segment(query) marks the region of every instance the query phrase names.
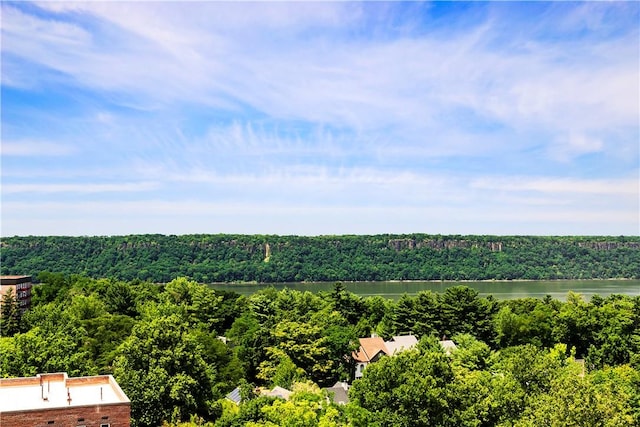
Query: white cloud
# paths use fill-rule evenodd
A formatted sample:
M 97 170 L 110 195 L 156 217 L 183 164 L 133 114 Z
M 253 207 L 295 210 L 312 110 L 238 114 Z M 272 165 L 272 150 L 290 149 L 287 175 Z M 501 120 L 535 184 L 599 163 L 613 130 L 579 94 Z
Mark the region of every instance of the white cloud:
M 25 184 L 11 183 L 2 185 L 2 193 L 6 194 L 43 193 L 81 193 L 79 194 L 113 192 L 117 193 L 128 192 L 142 192 L 152 190 L 158 187 L 157 183 L 149 182 L 139 182 L 137 183 L 115 183 L 111 184 L 97 183 L 65 184 L 61 183 L 55 184 Z
M 298 226 L 316 229 L 321 213 L 345 225 L 362 216 L 386 231 L 384 224 L 406 222 L 407 231 L 419 231 L 421 223 L 460 225 L 475 218 L 498 227 L 500 221 L 566 222 L 581 209 L 591 212 L 582 218 L 595 230 L 608 214 L 629 230 L 630 212 L 638 209 L 638 179 L 623 178 L 637 170 L 640 93 L 637 29 L 607 33 L 607 37 L 535 37 L 539 28 L 561 23 L 564 28 L 598 32 L 612 23 L 604 15 L 587 20 L 586 8 L 570 19 L 549 13 L 545 22 L 526 23 L 491 15 L 460 28 L 415 26 L 412 20 L 392 29 L 381 10 L 377 29 L 370 29 L 373 4 L 336 2 L 241 4 L 210 2 L 42 2 L 45 13 L 33 14 L 19 3 L 2 5 L 2 53 L 10 67 L 3 68 L 3 85 L 54 97 L 54 89 L 65 91 L 70 99 L 90 99 L 79 114 L 34 107 L 18 116 L 34 123 L 33 130 L 2 116 L 11 138 L 2 144 L 2 156 L 58 156 L 49 173 L 35 171 L 28 182 L 5 182 L 2 190 L 14 204 L 22 193 L 56 194 L 94 216 L 107 205 L 77 203 L 78 194 L 136 192 L 142 200 L 161 188 L 173 202 L 110 202 L 141 219 L 137 206 L 155 206 L 169 215 L 211 215 L 229 226 L 244 209 L 272 212 L 272 221 L 284 228 L 286 212 L 302 215 Z M 56 134 L 59 145 L 42 137 L 27 141 L 20 140 L 27 134 Z M 90 155 L 80 168 L 62 158 L 71 155 Z M 21 180 L 21 171 L 5 166 L 3 176 Z M 621 206 L 619 215 L 607 206 Z M 519 171 L 514 178 L 504 168 Z M 611 158 L 617 167 L 606 169 Z M 70 181 L 81 176 L 87 183 Z
M 48 202 L 20 203 L 12 202 L 4 203 L 3 236 L 26 234 L 105 235 L 139 233 L 185 234 L 192 233 L 299 234 L 306 235 L 329 234 L 364 234 L 425 232 L 429 233 L 474 234 L 541 234 L 550 235 L 593 234 L 594 229 L 605 235 L 636 234 L 638 229 L 637 211 L 613 209 L 593 211 L 586 209 L 505 209 L 504 205 L 491 209 L 454 208 L 443 206 L 438 208 L 407 206 L 327 206 L 303 204 L 295 206 L 284 206 L 279 203 L 247 202 L 231 204 L 185 199 L 171 202 L 151 199 L 132 202 L 80 202 L 70 203 Z M 16 212 L 21 212 L 30 223 L 28 231 L 16 221 Z M 31 215 L 39 211 L 48 212 L 47 219 Z
M 583 131 L 638 123 L 637 34 L 584 46 L 529 43 L 521 53 L 491 45 L 493 30 L 491 20 L 466 33 L 454 34 L 447 40 L 427 35 L 380 41 L 352 41 L 328 32 L 310 33 L 308 39 L 293 41 L 293 34 L 314 27 L 334 29 L 345 22 L 344 9 L 356 7 L 337 3 L 258 5 L 255 9 L 220 3 L 195 3 L 188 6 L 160 2 L 151 9 L 144 3 L 84 3 L 67 5 L 43 3 L 44 7 L 62 10 L 81 8 L 137 36 L 112 40 L 119 44 L 108 50 L 75 25 L 27 17 L 7 6 L 9 26 L 5 41 L 8 50 L 64 72 L 93 87 L 144 95 L 149 103 L 193 101 L 239 108 L 238 101 L 276 118 L 312 121 L 372 130 L 391 126 L 408 129 L 416 135 L 427 125 L 438 127 L 439 116 L 459 107 L 470 108 L 479 116 L 489 117 L 511 126 L 530 128 L 544 126 L 553 132 Z M 61 25 L 65 32 L 83 34 L 75 45 L 53 43 Z M 43 35 L 34 39 L 22 30 L 19 21 L 36 21 L 27 28 L 36 28 Z M 283 36 L 288 43 L 278 43 Z
M 560 161 L 569 161 L 577 156 L 585 154 L 601 152 L 604 148 L 604 142 L 600 139 L 586 136 L 582 134 L 569 133 L 568 137 L 561 138 L 556 145 L 550 146 L 549 151 L 552 157 Z
M 624 179 L 580 179 L 547 177 L 541 178 L 521 177 L 506 176 L 498 178 L 480 178 L 476 179 L 471 182 L 471 187 L 480 189 L 521 192 L 530 191 L 555 194 L 560 193 L 570 193 L 594 195 L 623 195 L 627 196 L 632 195 L 638 196 L 640 188 L 640 183 L 636 178 Z
M 67 156 L 76 152 L 76 148 L 68 144 L 57 143 L 44 141 L 39 141 L 23 140 L 17 141 L 2 141 L 0 144 L 0 152 L 3 157 L 14 156 L 28 157 L 45 156 Z

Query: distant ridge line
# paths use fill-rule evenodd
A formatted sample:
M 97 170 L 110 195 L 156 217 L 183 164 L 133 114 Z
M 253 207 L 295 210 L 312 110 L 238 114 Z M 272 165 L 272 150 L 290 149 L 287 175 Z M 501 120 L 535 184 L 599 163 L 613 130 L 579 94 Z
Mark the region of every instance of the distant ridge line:
M 640 278 L 640 236 L 531 236 L 447 235 L 415 233 L 402 234 L 301 236 L 224 234 L 167 235 L 157 234 L 70 237 L 64 236 L 20 236 L 1 238 L 0 271 L 4 274 L 28 274 L 35 277 L 44 271 L 66 274 L 83 274 L 94 278 L 109 277 L 125 280 L 137 279 L 162 283 L 183 275 L 203 283 L 224 282 L 249 282 L 268 283 L 314 281 L 460 280 L 532 280 Z

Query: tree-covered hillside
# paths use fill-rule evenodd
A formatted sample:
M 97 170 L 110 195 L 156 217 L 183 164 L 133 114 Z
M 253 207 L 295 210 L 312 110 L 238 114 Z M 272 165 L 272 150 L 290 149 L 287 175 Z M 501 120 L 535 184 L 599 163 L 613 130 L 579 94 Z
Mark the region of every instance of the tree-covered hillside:
M 243 281 L 250 282 L 419 280 L 548 279 L 640 278 L 640 237 L 608 236 L 584 237 L 485 236 L 399 235 L 353 235 L 312 237 L 265 235 L 137 235 L 106 237 L 69 237 L 47 236 L 9 237 L 1 239 L 1 274 L 28 274 L 36 276 L 40 271 L 54 271 L 69 274 L 83 274 L 93 277 L 112 277 L 124 280 L 139 279 L 165 283 L 178 276 L 186 276 L 203 283 Z

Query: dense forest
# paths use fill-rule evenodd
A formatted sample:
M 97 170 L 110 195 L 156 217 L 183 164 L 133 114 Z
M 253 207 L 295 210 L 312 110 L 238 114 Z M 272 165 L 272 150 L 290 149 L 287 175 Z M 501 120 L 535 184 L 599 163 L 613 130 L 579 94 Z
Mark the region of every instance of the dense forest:
M 451 236 L 412 234 L 413 235 L 329 236 L 310 237 L 265 235 L 138 235 L 107 237 L 7 237 L 2 239 L 0 254 L 1 274 L 26 274 L 36 276 L 39 272 L 46 271 L 130 280 L 137 279 L 165 284 L 176 277 L 187 277 L 201 283 L 226 282 L 257 282 L 264 283 L 316 281 L 446 280 L 579 279 L 640 278 L 640 237 Z
M 41 284 L 34 287 L 32 308 L 21 317 L 11 293 L 3 298 L 1 306 L 0 371 L 3 376 L 31 376 L 37 373 L 66 371 L 71 376 L 112 373 L 132 402 L 132 426 L 289 426 L 452 426 L 640 426 L 640 296 L 611 295 L 585 301 L 579 294 L 569 293 L 565 303 L 551 298 L 504 300 L 481 296 L 469 287 L 454 286 L 441 293 L 426 291 L 394 301 L 376 297 L 362 298 L 347 291 L 337 282 L 332 291 L 317 294 L 265 287 L 249 297 L 213 289 L 183 277 L 163 284 L 41 272 L 38 278 Z M 385 338 L 413 332 L 420 340 L 415 349 L 382 358 L 365 369 L 362 379 L 353 380 L 354 362 L 351 356 L 360 338 L 375 333 Z M 339 380 L 352 383 L 347 405 L 334 404 L 324 388 Z M 257 387 L 281 386 L 294 392 L 288 400 L 260 395 Z M 444 336 L 453 340 L 458 347 L 448 355 L 437 342 Z M 238 405 L 223 397 L 239 385 L 242 400 Z

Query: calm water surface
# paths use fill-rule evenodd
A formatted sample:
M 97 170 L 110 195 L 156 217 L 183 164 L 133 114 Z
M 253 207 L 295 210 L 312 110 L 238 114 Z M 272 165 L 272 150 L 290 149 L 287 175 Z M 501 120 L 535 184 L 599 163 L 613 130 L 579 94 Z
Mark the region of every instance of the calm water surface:
M 448 287 L 459 285 L 465 285 L 477 290 L 483 296 L 492 295 L 498 299 L 509 299 L 529 297 L 542 298 L 548 295 L 556 299 L 564 301 L 568 292 L 572 291 L 582 294 L 586 301 L 596 294 L 604 297 L 614 294 L 623 294 L 633 296 L 640 296 L 640 280 L 564 280 L 560 281 L 502 281 L 478 282 L 342 282 L 347 290 L 362 296 L 371 296 L 378 295 L 386 298 L 397 299 L 405 294 L 414 295 L 421 291 L 429 290 L 442 293 Z M 250 284 L 211 284 L 211 288 L 234 291 L 244 295 L 249 295 L 268 286 L 272 286 L 279 290 L 286 288 L 302 291 L 316 292 L 333 290 L 334 282 L 311 282 L 307 283 L 264 284 L 260 285 Z

